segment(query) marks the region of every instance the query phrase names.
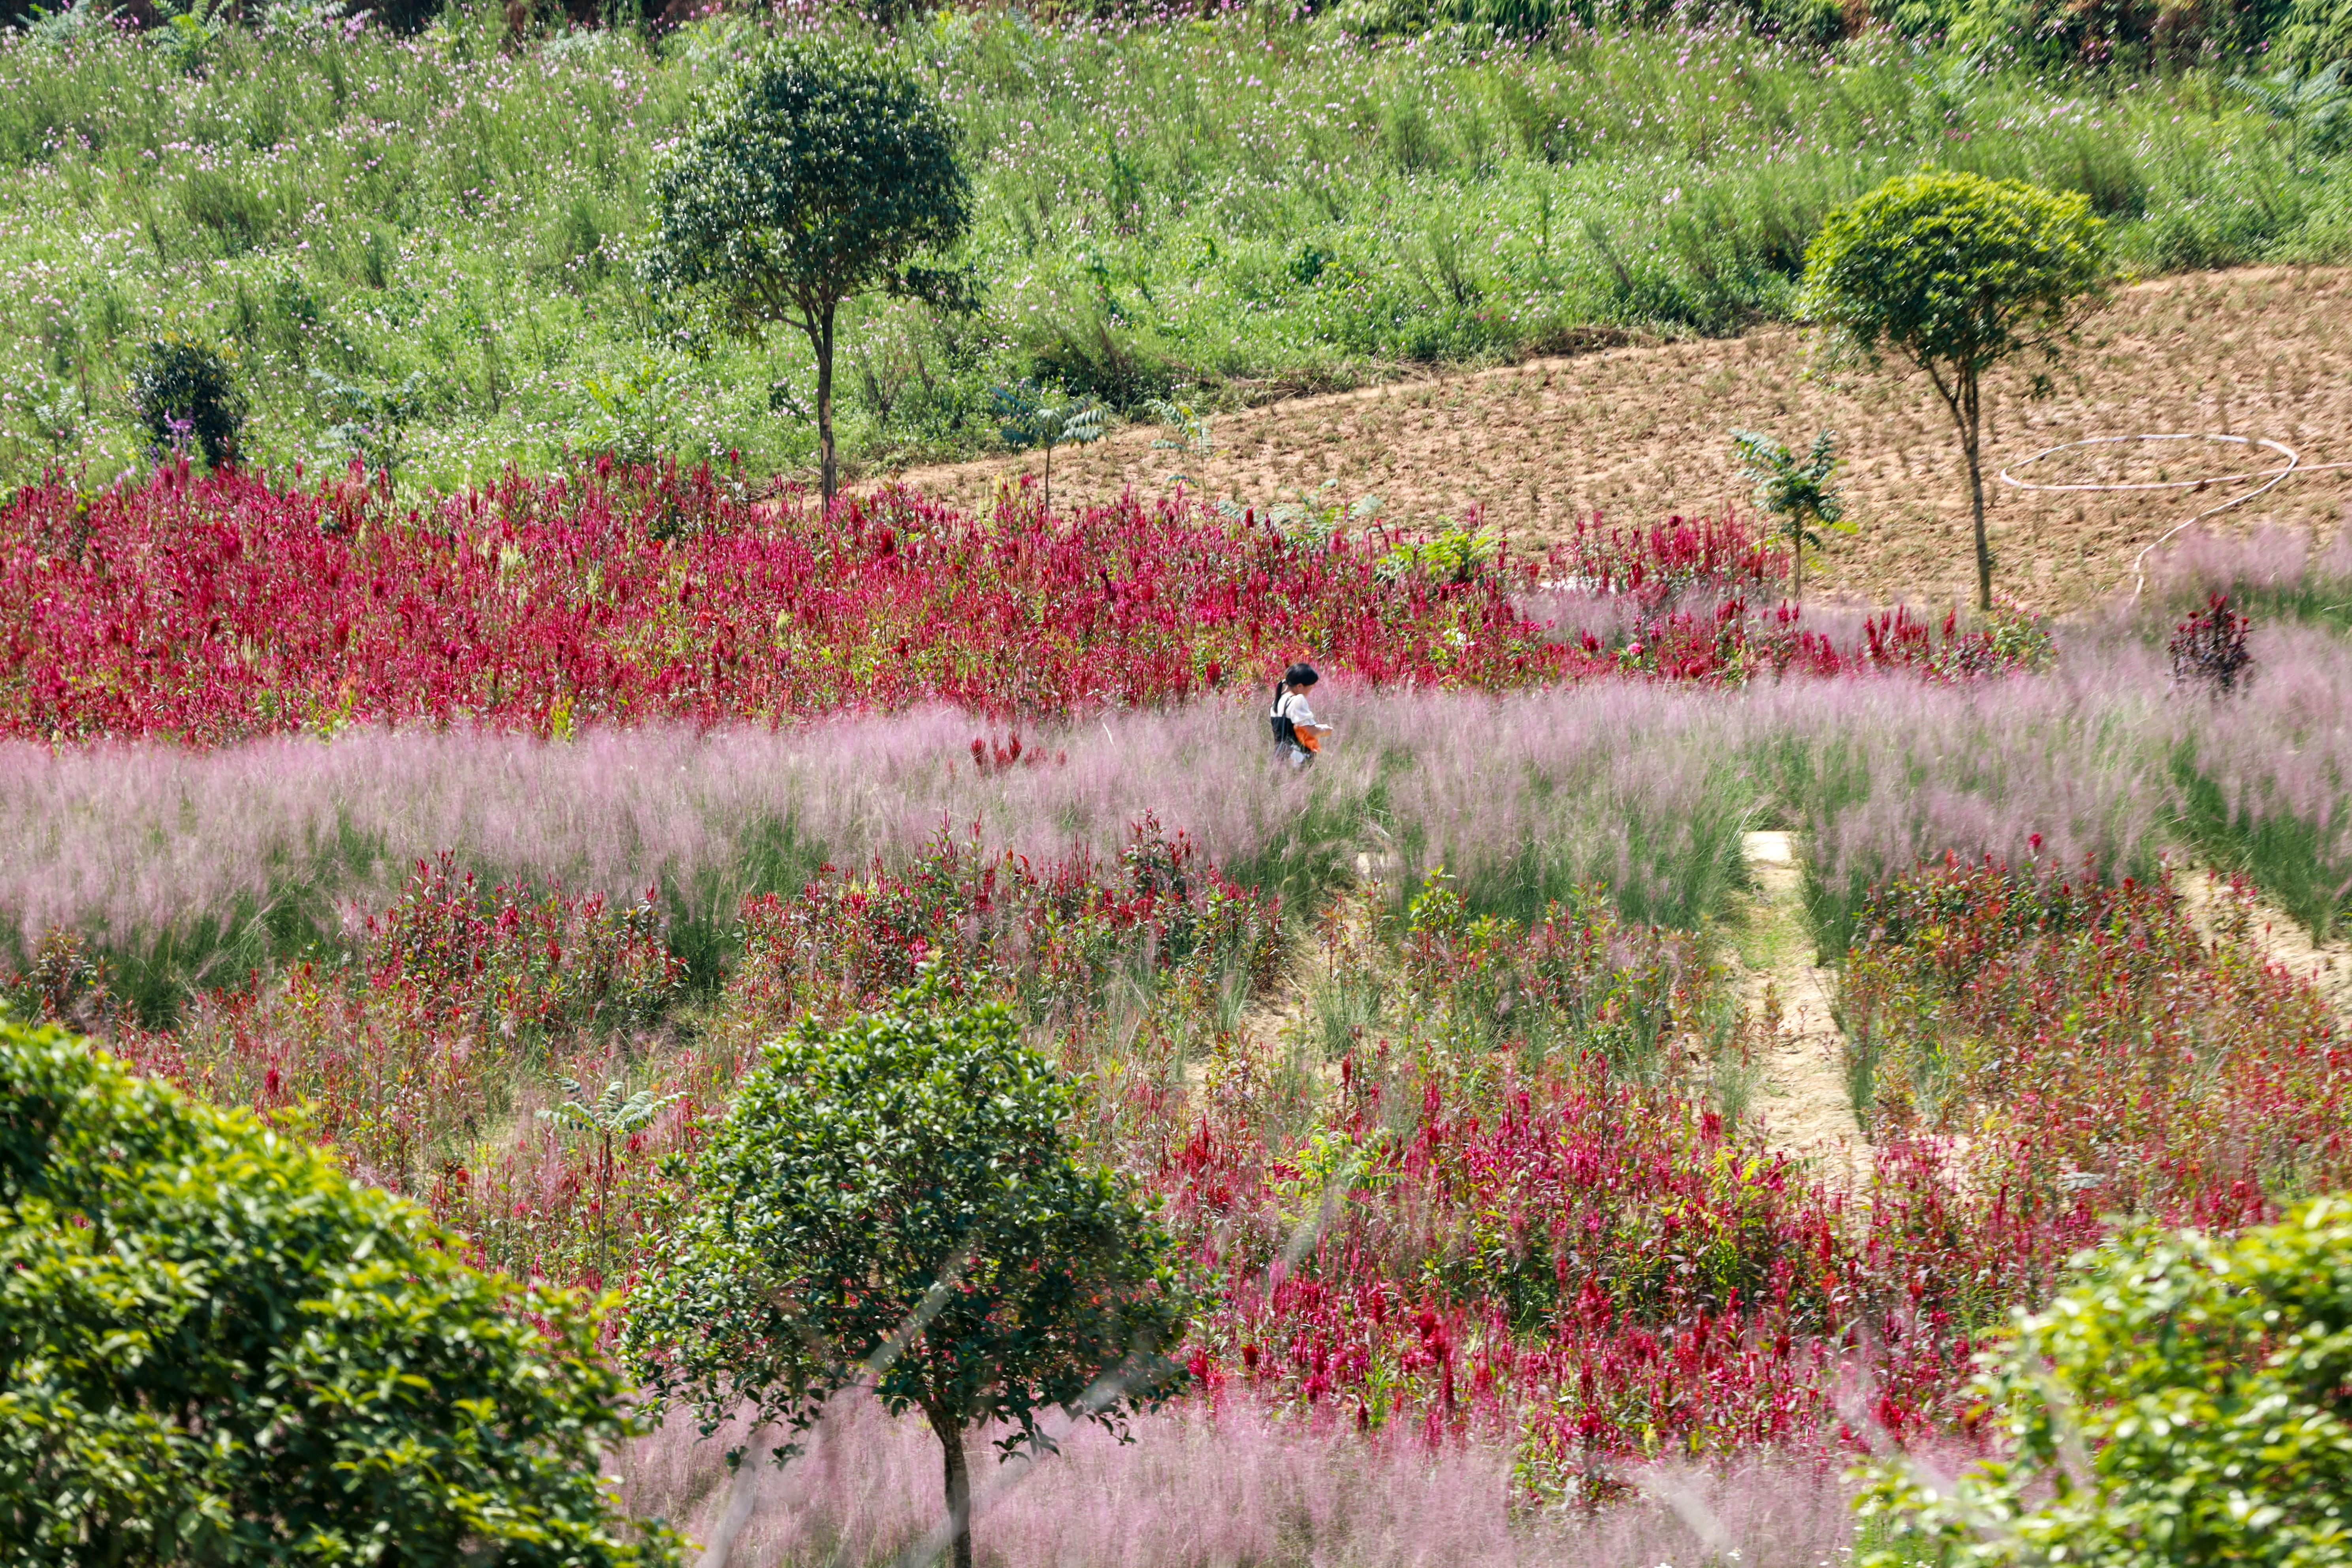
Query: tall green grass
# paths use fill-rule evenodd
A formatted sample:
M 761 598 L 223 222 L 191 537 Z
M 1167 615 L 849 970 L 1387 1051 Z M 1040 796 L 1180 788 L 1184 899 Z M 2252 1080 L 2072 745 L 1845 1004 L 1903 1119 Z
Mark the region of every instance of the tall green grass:
M 1472 47 L 1453 34 L 1370 47 L 1321 22 L 1216 21 L 1055 27 L 998 11 L 911 22 L 901 44 L 937 79 L 963 124 L 982 199 L 969 251 L 988 295 L 971 319 L 884 301 L 853 311 L 841 363 L 848 449 L 868 468 L 988 445 L 990 385 L 1030 374 L 1132 407 L 1181 384 L 1223 404 L 1365 383 L 1409 363 L 1473 363 L 1578 344 L 1600 329 L 1717 333 L 1784 312 L 1805 245 L 1825 210 L 1889 174 L 1935 161 L 2089 192 L 2137 265 L 2157 268 L 2352 254 L 2351 186 L 2335 167 L 2292 174 L 2272 132 L 2208 75 L 1994 76 L 1883 39 L 1820 51 L 1723 33 L 1578 34 L 1556 46 Z M 194 76 L 131 37 L 58 48 L 10 33 L 0 46 L 0 480 L 58 460 L 103 479 L 142 458 L 120 388 L 137 343 L 167 324 L 200 331 L 234 350 L 256 407 L 249 450 L 274 468 L 346 461 L 356 396 L 406 386 L 421 407 L 398 441 L 371 437 L 412 482 L 445 486 L 581 449 L 746 455 L 755 470 L 788 470 L 808 458 L 813 379 L 801 343 L 747 346 L 697 335 L 638 291 L 630 262 L 650 153 L 754 33 L 723 16 L 650 42 L 625 30 L 513 41 L 496 11 L 473 8 L 406 39 L 320 26 L 229 33 Z

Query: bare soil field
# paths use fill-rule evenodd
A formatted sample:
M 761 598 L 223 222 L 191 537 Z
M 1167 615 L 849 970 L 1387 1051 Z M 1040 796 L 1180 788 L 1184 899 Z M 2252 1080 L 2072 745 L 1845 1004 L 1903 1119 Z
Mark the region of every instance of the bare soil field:
M 1153 447 L 1162 431 L 1140 425 L 1054 456 L 1056 502 L 1164 489 L 1180 470 L 1209 495 L 1253 506 L 1379 496 L 1384 521 L 1424 526 L 1476 510 L 1521 545 L 1541 545 L 1597 511 L 1612 523 L 1641 523 L 1747 505 L 1727 431 L 1752 426 L 1797 446 L 1829 426 L 1844 437 L 1850 535 L 1832 537 L 1820 566 L 1826 594 L 1876 603 L 1959 603 L 1974 592 L 1964 471 L 1950 419 L 1924 376 L 1819 366 L 1807 333 L 1783 326 L 1726 340 L 1638 343 L 1472 374 L 1286 402 L 1215 418 L 1207 457 Z M 2299 451 L 2305 465 L 2352 461 L 2352 269 L 2267 268 L 2172 277 L 2127 289 L 2095 321 L 2052 397 L 2028 402 L 2023 374 L 2004 374 L 1990 404 L 1987 451 L 1993 469 L 2059 443 L 2137 433 L 2209 432 L 2273 437 Z M 1996 588 L 2041 609 L 2073 609 L 2128 581 L 2135 553 L 2179 521 L 2238 491 L 2036 492 L 1992 486 Z M 2279 460 L 2254 447 L 2200 443 L 2149 443 L 2063 454 L 2021 474 L 2047 483 L 2175 479 L 2268 468 Z M 2352 510 L 2352 468 L 2299 476 L 2213 521 L 2219 531 L 2332 531 Z M 968 505 L 985 504 L 1004 477 L 1042 467 L 1035 454 L 904 472 L 905 482 Z

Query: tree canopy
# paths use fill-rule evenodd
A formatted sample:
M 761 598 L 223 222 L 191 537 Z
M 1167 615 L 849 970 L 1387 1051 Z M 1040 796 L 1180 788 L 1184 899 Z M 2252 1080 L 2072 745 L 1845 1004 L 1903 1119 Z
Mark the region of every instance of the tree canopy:
M 193 1102 L 64 1033 L 0 1022 L 0 1556 L 17 1563 L 226 1565 L 268 1562 L 635 1568 L 676 1560 L 669 1536 L 615 1519 L 599 1482 L 601 1449 L 634 1430 L 621 1380 L 597 1355 L 597 1323 L 585 1300 L 569 1292 L 527 1291 L 466 1265 L 419 1208 L 346 1176 L 327 1154 L 239 1112 Z
M 837 476 L 832 425 L 832 371 L 837 308 L 847 299 L 877 290 L 960 304 L 970 293 L 962 274 L 931 262 L 962 237 L 971 219 L 972 193 L 958 156 L 956 128 L 936 95 L 892 56 L 868 44 L 832 36 L 800 35 L 769 42 L 729 76 L 686 134 L 658 159 L 651 177 L 655 225 L 643 258 L 643 278 L 654 292 L 699 302 L 736 331 L 756 338 L 776 324 L 794 326 L 807 334 L 817 359 L 817 406 L 824 499 L 831 501 Z
M 1010 1425 L 1005 1451 L 1052 1446 L 1040 1417 L 1052 1410 L 1117 1427 L 1126 1410 L 1172 1392 L 1183 1372 L 1163 1353 L 1181 1338 L 1189 1306 L 1167 1259 L 1165 1236 L 1110 1172 L 1074 1158 L 1061 1131 L 1070 1098 L 1049 1059 L 1021 1044 L 1017 1024 L 1001 1005 L 952 1012 L 941 988 L 928 981 L 895 997 L 889 1010 L 828 1030 L 810 1022 L 771 1046 L 723 1126 L 691 1167 L 688 1210 L 656 1241 L 647 1279 L 634 1295 L 624 1344 L 653 1391 L 692 1405 L 712 1427 L 748 1403 L 760 1421 L 803 1433 L 835 1393 L 865 1383 L 893 1413 L 919 1409 L 941 1441 L 956 1562 L 969 1568 L 969 1485 L 961 1447 L 966 1428 L 983 1422 Z
M 1941 170 L 1895 177 L 1830 214 L 1808 250 L 1799 310 L 1831 330 L 1844 350 L 1874 365 L 1890 350 L 1925 372 L 1956 422 L 1969 470 L 1981 609 L 1990 610 L 1992 561 L 1986 531 L 1980 445 L 1981 378 L 2002 362 L 2026 358 L 2044 367 L 2031 384 L 2035 395 L 2049 390 L 2047 368 L 2059 363 L 2085 306 L 2103 299 L 2112 273 L 2104 225 L 2080 193 L 2055 194 L 2018 182 Z
M 2025 1317 L 1975 1389 L 1992 1416 L 2002 1451 L 1946 1485 L 1904 1467 L 1883 1467 L 1864 1507 L 1895 1527 L 1871 1568 L 1930 1562 L 1958 1568 L 2061 1562 L 2097 1568 L 2226 1563 L 2314 1568 L 2352 1559 L 2352 1199 L 2315 1201 L 2281 1223 L 2221 1240 L 2194 1233 L 2143 1235 L 2098 1252 L 2042 1313 Z

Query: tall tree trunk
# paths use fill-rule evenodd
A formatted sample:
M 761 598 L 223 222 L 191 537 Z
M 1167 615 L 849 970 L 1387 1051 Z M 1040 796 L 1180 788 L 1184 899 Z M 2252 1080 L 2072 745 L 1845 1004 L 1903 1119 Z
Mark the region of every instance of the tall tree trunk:
M 1990 612 L 1992 559 L 1988 540 L 1984 488 L 1980 458 L 1979 386 L 1974 369 L 1963 369 L 1958 375 L 1958 413 L 1969 482 L 1978 578 L 1979 612 Z
M 927 1416 L 943 1447 L 945 1499 L 950 1525 L 950 1568 L 972 1568 L 973 1558 L 971 1537 L 971 1502 L 970 1479 L 962 1426 L 944 1411 L 926 1408 Z
M 821 463 L 821 494 L 824 512 L 828 516 L 837 489 L 837 465 L 833 420 L 833 369 L 835 341 L 835 304 L 829 302 L 824 306 L 812 336 L 817 361 L 817 415 Z

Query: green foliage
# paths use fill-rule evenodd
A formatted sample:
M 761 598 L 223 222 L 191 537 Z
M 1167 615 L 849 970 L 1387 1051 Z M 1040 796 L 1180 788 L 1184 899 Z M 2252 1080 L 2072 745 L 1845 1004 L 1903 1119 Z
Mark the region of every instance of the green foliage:
M 2141 1235 L 2079 1260 L 2074 1279 L 2043 1312 L 2026 1318 L 1977 1384 L 2005 1448 L 1948 1484 L 1902 1466 L 1879 1466 L 1861 1505 L 1865 1518 L 1888 1523 L 1888 1544 L 1864 1559 L 1868 1568 L 2064 1563 L 2094 1568 L 2233 1563 L 2317 1568 L 2352 1556 L 2352 1203 L 2339 1197 L 2315 1202 L 2279 1223 L 2221 1241 L 2197 1233 Z
M 159 451 L 195 447 L 208 464 L 215 466 L 236 460 L 247 416 L 246 402 L 229 361 L 213 346 L 183 333 L 169 332 L 152 342 L 132 371 L 128 387 L 131 406 Z
M 1275 25 L 1270 51 L 1260 17 L 1108 30 L 993 9 L 943 13 L 897 36 L 898 58 L 942 89 L 972 184 L 971 231 L 951 257 L 990 285 L 975 317 L 872 293 L 842 305 L 835 352 L 875 374 L 835 408 L 841 462 L 919 462 L 993 447 L 988 388 L 1026 377 L 1094 395 L 1118 415 L 1171 395 L 1203 411 L 1392 379 L 1399 366 L 1479 364 L 1590 343 L 1596 324 L 1689 333 L 1787 317 L 1806 245 L 1829 209 L 1927 161 L 2087 194 L 2133 265 L 2152 269 L 2344 258 L 2352 164 L 2336 158 L 2289 174 L 2286 142 L 2205 68 L 2162 76 L 2035 74 L 1866 36 L 1826 51 L 1729 31 L 1611 30 L 1489 48 L 1443 33 L 1409 50 L 1341 43 L 1329 16 Z M 508 40 L 499 14 L 477 0 L 415 39 L 384 32 L 385 5 L 352 32 L 292 1 L 221 36 L 200 79 L 107 27 L 68 50 L 0 30 L 0 295 L 20 302 L 0 319 L 0 483 L 28 480 L 58 448 L 24 416 L 63 381 L 84 394 L 69 462 L 116 473 L 152 443 L 103 389 L 121 383 L 157 321 L 234 348 L 251 413 L 241 461 L 289 470 L 348 416 L 319 399 L 311 371 L 383 389 L 418 374 L 425 408 L 403 431 L 401 482 L 446 489 L 623 441 L 701 459 L 740 449 L 753 478 L 815 465 L 814 351 L 794 329 L 754 343 L 646 298 L 633 252 L 652 224 L 651 165 L 763 31 L 744 15 L 707 17 L 652 38 L 622 29 Z M 652 363 L 662 383 L 616 419 L 591 394 Z M 768 387 L 796 384 L 811 415 L 774 418 Z
M 1044 507 L 1050 513 L 1050 468 L 1052 450 L 1059 444 L 1091 444 L 1106 433 L 1105 412 L 1091 397 L 1073 397 L 1039 387 L 1034 381 L 1026 380 L 992 389 L 992 402 L 999 425 L 1000 438 L 1018 451 L 1039 447 L 1045 452 Z
M 596 1320 L 575 1294 L 517 1288 L 458 1261 L 458 1246 L 410 1205 L 346 1176 L 327 1155 L 238 1112 L 192 1102 L 61 1032 L 0 1023 L 0 1340 L 7 1363 L 0 1400 L 0 1548 L 13 1563 L 225 1565 L 272 1562 L 585 1565 L 671 1563 L 675 1546 L 661 1531 L 640 1540 L 613 1516 L 598 1482 L 600 1450 L 633 1431 L 622 1382 L 598 1354 Z
M 2323 155 L 2336 149 L 2347 121 L 2347 110 L 2352 110 L 2352 91 L 2343 81 L 2347 62 L 2340 59 L 2301 78 L 2291 67 L 2261 80 L 2233 75 L 2227 85 L 2250 98 L 2274 124 L 2284 128 L 2289 137 L 2289 168 L 2299 171 L 2305 148 Z
M 2061 194 L 1973 174 L 1932 172 L 1895 177 L 1830 214 L 1807 251 L 1800 310 L 1829 330 L 1841 350 L 1874 366 L 1889 350 L 1926 373 L 1956 423 L 1967 464 L 1974 517 L 1980 611 L 1990 613 L 1992 560 L 1986 536 L 1980 450 L 1981 378 L 2008 360 L 2029 359 L 2043 366 L 2032 386 L 2044 393 L 2085 308 L 2103 300 L 2114 273 L 2104 224 L 2081 193 Z
M 1730 433 L 1742 471 L 1755 482 L 1754 501 L 1760 510 L 1780 520 L 1791 547 L 1792 595 L 1801 598 L 1804 551 L 1822 544 L 1814 524 L 1836 524 L 1843 516 L 1843 503 L 1832 479 L 1843 461 L 1837 454 L 1837 433 L 1826 429 L 1819 433 L 1806 456 L 1801 459 L 1778 440 L 1759 432 L 1734 428 Z
M 1145 408 L 1150 418 L 1166 427 L 1170 433 L 1153 439 L 1153 450 L 1170 450 L 1205 458 L 1214 450 L 1209 415 L 1204 408 L 1190 401 L 1154 398 L 1148 402 Z M 1190 475 L 1180 471 L 1166 476 L 1164 482 L 1171 485 L 1195 483 Z
M 2352 0 L 2291 0 L 2274 41 L 2273 57 L 2310 69 L 2352 56 Z
M 668 1107 L 686 1098 L 682 1091 L 658 1097 L 648 1089 L 627 1094 L 624 1079 L 612 1079 L 593 1100 L 580 1081 L 560 1074 L 556 1079 L 570 1098 L 554 1107 L 539 1110 L 541 1119 L 591 1134 L 598 1140 L 598 1237 L 600 1254 L 609 1248 L 611 1232 L 610 1187 L 614 1165 L 613 1141 L 644 1131 Z
M 844 300 L 877 290 L 945 305 L 968 303 L 970 285 L 962 274 L 921 260 L 956 244 L 971 223 L 971 192 L 957 154 L 957 131 L 938 98 L 896 58 L 867 44 L 803 34 L 770 42 L 734 71 L 686 136 L 656 161 L 651 176 L 655 225 L 642 258 L 643 278 L 655 294 L 699 303 L 736 332 L 757 339 L 772 324 L 796 325 L 807 335 L 818 363 L 817 414 L 826 500 L 836 488 L 831 384 L 837 311 Z
M 1381 557 L 1375 569 L 1391 581 L 1417 575 L 1434 582 L 1464 584 L 1498 557 L 1504 543 L 1498 529 L 1474 528 L 1450 523 L 1431 536 L 1399 542 Z
M 233 0 L 154 0 L 158 25 L 148 36 L 156 53 L 174 69 L 187 76 L 202 75 L 210 64 L 215 47 L 235 22 Z
M 804 1432 L 834 1393 L 864 1382 L 893 1413 L 919 1408 L 943 1442 L 960 1562 L 970 1563 L 962 1436 L 974 1424 L 1006 1424 L 1005 1451 L 1053 1446 L 1039 1416 L 1051 1410 L 1117 1427 L 1126 1408 L 1162 1397 L 1183 1375 L 1161 1352 L 1180 1341 L 1188 1310 L 1159 1228 L 1109 1171 L 1079 1163 L 1064 1142 L 1072 1093 L 1000 1005 L 951 1012 L 935 981 L 898 994 L 890 1009 L 829 1030 L 811 1021 L 772 1045 L 691 1173 L 691 1203 L 652 1247 L 650 1273 L 635 1296 L 623 1346 L 660 1399 L 689 1403 L 714 1426 L 750 1403 L 762 1421 Z
M 403 459 L 406 427 L 425 411 L 421 373 L 413 373 L 397 384 L 383 386 L 350 383 L 323 371 L 313 371 L 312 377 L 320 403 L 338 419 L 322 435 L 321 446 L 330 456 L 358 456 L 369 469 L 396 472 Z
M 26 25 L 27 41 L 36 45 L 54 48 L 90 43 L 114 36 L 123 24 L 121 10 L 98 0 L 69 0 L 68 4 L 53 8 L 31 5 Z

